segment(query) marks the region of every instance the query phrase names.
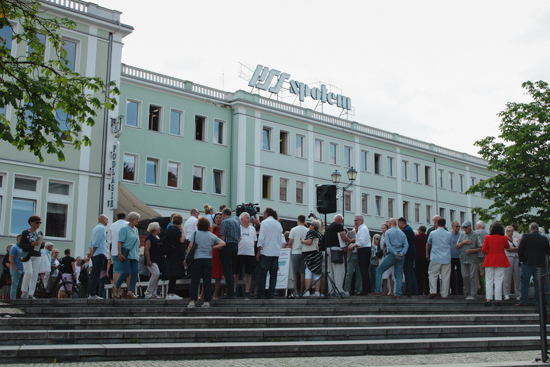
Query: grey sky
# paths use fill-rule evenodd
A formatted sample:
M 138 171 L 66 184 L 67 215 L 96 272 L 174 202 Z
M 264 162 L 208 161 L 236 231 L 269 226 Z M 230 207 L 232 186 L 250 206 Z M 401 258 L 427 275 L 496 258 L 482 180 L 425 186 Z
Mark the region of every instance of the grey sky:
M 246 81 L 238 77 L 241 62 L 254 67 L 258 64 L 289 73 L 292 79 L 306 83 L 323 82 L 340 88 L 343 95 L 351 98 L 356 113 L 351 119 L 361 123 L 472 154 L 477 152 L 474 142 L 488 135 L 498 135 L 498 112 L 504 109 L 507 101 L 526 101 L 521 84 L 527 80 L 549 80 L 550 40 L 550 1 L 390 1 L 287 1 L 269 2 L 248 0 L 230 1 L 193 1 L 95 0 L 99 5 L 122 11 L 122 22 L 135 28 L 134 33 L 126 38 L 123 53 L 124 63 L 227 91 L 250 90 Z M 325 109 L 325 113 L 338 115 L 338 111 Z

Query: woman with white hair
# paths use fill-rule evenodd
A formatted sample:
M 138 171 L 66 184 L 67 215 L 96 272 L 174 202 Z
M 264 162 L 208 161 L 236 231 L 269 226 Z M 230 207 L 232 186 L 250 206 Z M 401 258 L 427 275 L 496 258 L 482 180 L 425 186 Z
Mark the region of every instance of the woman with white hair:
M 158 222 L 151 222 L 148 226 L 147 231 L 149 233 L 145 241 L 144 252 L 145 256 L 144 260 L 147 267 L 151 274 L 149 281 L 148 287 L 145 293 L 145 299 L 157 298 L 157 291 L 160 274 L 159 264 L 162 260 L 162 254 L 158 245 L 159 241 L 160 226 Z
M 309 296 L 309 290 L 313 281 L 315 284 L 315 292 L 314 297 L 320 297 L 321 280 L 320 280 L 322 273 L 322 262 L 323 256 L 319 249 L 319 242 L 323 239 L 321 232 L 319 231 L 321 227 L 321 222 L 318 220 L 313 220 L 310 225 L 309 230 L 306 235 L 306 238 L 300 241 L 303 245 L 302 252 L 306 266 L 305 273 L 305 286 L 306 292 L 304 296 Z

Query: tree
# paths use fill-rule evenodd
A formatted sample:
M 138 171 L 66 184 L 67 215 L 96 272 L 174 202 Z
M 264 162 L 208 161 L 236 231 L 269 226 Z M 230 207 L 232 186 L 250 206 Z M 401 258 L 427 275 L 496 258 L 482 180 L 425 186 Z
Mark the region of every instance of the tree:
M 487 198 L 495 201 L 486 209 L 478 207 L 473 209 L 483 221 L 493 219 L 500 214 L 503 223 L 518 223 L 523 230 L 527 230 L 529 222 L 537 222 L 541 227 L 550 228 L 550 189 L 549 185 L 550 163 L 550 94 L 548 83 L 541 81 L 533 83 L 529 81 L 522 84 L 528 96 L 533 100 L 529 103 L 518 103 L 510 102 L 506 104 L 506 109 L 498 114 L 502 121 L 499 127 L 500 134 L 497 138 L 490 136 L 474 143 L 480 148 L 480 155 L 488 161 L 488 169 L 496 173 L 494 177 L 484 180 L 469 188 L 466 194 L 481 193 Z
M 75 28 L 76 23 L 68 19 L 45 18 L 40 11 L 39 0 L 0 0 L 0 99 L 0 139 L 10 143 L 20 150 L 28 149 L 43 162 L 43 152 L 56 155 L 61 162 L 65 159 L 63 148 L 68 141 L 76 149 L 80 149 L 82 144 L 91 145 L 91 140 L 81 132 L 83 124 L 93 126 L 97 111 L 105 108 L 113 109 L 117 100 L 111 95 L 103 103 L 95 96 L 106 91 L 106 83 L 99 77 L 85 77 L 74 71 L 65 48 L 65 43 L 58 31 L 63 27 L 69 29 Z M 12 39 L 17 44 L 27 45 L 27 53 L 22 57 L 20 50 L 16 56 L 11 50 Z M 5 116 L 6 106 L 11 106 L 16 121 L 10 123 L 9 116 Z M 46 42 L 49 46 L 52 57 L 45 56 Z M 119 90 L 115 87 L 111 89 L 113 95 L 117 95 Z

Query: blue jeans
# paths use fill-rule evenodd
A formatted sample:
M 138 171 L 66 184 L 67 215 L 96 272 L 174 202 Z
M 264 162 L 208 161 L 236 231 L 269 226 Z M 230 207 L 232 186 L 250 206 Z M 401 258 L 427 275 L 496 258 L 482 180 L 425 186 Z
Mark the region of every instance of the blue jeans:
M 414 261 L 416 261 L 412 258 L 410 259 L 405 259 L 403 267 L 403 271 L 405 276 L 406 282 L 406 295 L 409 296 L 413 294 L 418 295 L 418 286 L 416 277 L 414 271 Z
M 223 274 L 226 282 L 227 292 L 228 297 L 234 297 L 234 276 L 237 258 L 238 248 L 238 244 L 232 243 L 228 243 L 223 247 L 219 251 L 219 255 L 220 261 L 222 265 Z
M 10 291 L 10 299 L 14 300 L 15 299 L 16 299 L 17 293 L 18 287 L 19 289 L 21 279 L 23 275 L 23 270 L 18 270 L 20 271 L 16 272 L 11 268 L 10 267 L 10 272 L 12 280 Z
M 269 271 L 270 277 L 269 291 L 267 297 L 268 298 L 273 298 L 275 291 L 277 279 L 278 263 L 278 257 L 272 256 L 268 256 L 260 255 L 260 269 L 258 285 L 258 289 L 257 296 L 261 298 L 265 296 L 265 291 L 267 274 Z
M 530 277 L 533 276 L 535 281 L 535 287 L 534 304 L 538 304 L 539 297 L 538 293 L 539 291 L 538 287 L 537 274 L 537 269 L 540 269 L 535 266 L 530 266 L 522 263 L 520 274 L 521 294 L 520 303 L 527 304 L 528 297 L 529 283 Z M 545 294 L 547 291 L 546 281 L 543 279 L 544 288 Z M 540 268 L 543 273 L 546 273 L 546 269 Z
M 190 298 L 191 301 L 196 301 L 198 298 L 198 288 L 200 284 L 200 280 L 202 277 L 204 289 L 204 294 L 203 292 L 205 302 L 210 302 L 212 295 L 212 269 L 213 267 L 211 258 L 200 258 L 194 260 L 191 269 L 191 275 Z
M 381 291 L 382 281 L 382 276 L 384 272 L 392 266 L 394 266 L 396 281 L 396 289 L 395 296 L 401 296 L 402 290 L 402 274 L 404 263 L 404 259 L 397 260 L 394 254 L 389 253 L 384 260 L 379 266 L 376 272 L 376 285 L 375 292 L 379 293 Z
M 104 254 L 100 254 L 92 257 L 92 273 L 90 274 L 89 285 L 89 296 L 95 296 L 97 293 L 97 288 L 99 281 L 101 272 L 104 266 L 106 260 L 106 256 Z M 103 289 L 100 289 L 100 294 L 103 294 Z
M 138 260 L 126 259 L 120 263 L 122 268 L 122 272 L 116 283 L 116 287 L 119 288 L 129 275 L 131 275 L 130 282 L 128 286 L 128 292 L 134 292 L 136 284 L 139 267 Z

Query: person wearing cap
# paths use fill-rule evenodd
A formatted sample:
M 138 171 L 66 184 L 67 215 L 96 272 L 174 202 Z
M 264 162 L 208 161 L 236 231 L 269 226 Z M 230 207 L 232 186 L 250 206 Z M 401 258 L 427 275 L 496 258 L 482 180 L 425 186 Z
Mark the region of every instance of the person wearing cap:
M 465 294 L 467 295 L 466 300 L 475 300 L 477 292 L 478 266 L 478 252 L 481 252 L 482 246 L 481 237 L 478 232 L 472 230 L 472 223 L 468 220 L 462 223 L 462 231 L 459 237 L 455 248 L 460 251 L 461 274 L 462 273 Z
M 48 285 L 51 272 L 51 253 L 53 249 L 54 244 L 50 242 L 46 242 L 44 248 L 40 250 L 41 254 L 41 258 L 40 262 L 39 273 L 42 283 L 47 292 L 48 289 Z

